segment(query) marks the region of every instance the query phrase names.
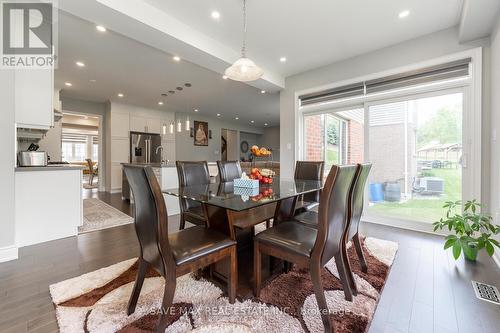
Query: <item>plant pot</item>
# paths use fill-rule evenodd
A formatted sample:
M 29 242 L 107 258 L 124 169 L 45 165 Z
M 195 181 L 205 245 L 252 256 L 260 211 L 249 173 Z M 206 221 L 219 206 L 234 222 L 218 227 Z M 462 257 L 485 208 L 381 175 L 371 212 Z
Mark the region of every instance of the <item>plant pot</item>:
M 470 244 L 469 246 L 471 249 L 470 253 L 466 253 L 464 250 L 464 256 L 467 261 L 472 262 L 476 262 L 477 257 L 478 253 L 478 250 L 476 245 L 474 244 Z

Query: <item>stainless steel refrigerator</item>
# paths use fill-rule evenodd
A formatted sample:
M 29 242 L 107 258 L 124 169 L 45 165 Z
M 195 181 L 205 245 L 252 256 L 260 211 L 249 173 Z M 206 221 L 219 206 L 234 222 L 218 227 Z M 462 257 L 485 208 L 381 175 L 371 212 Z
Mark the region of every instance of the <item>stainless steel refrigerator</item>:
M 161 155 L 162 152 L 161 149 L 157 149 L 161 144 L 161 138 L 160 134 L 153 134 L 137 132 L 130 132 L 130 163 L 161 163 L 162 156 Z

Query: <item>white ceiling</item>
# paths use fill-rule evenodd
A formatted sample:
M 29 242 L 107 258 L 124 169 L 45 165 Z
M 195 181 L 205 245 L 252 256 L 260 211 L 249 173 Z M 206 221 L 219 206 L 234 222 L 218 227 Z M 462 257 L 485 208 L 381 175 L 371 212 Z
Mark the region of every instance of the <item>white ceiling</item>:
M 306 0 L 247 0 L 248 32 L 248 55 L 263 67 L 285 77 L 421 36 L 457 25 L 459 21 L 463 0 Z M 242 29 L 242 0 L 141 0 L 158 8 L 210 38 L 220 42 L 237 52 L 241 49 Z M 219 11 L 222 17 L 216 22 L 210 15 L 213 10 Z M 404 10 L 410 10 L 410 15 L 404 19 L 399 19 L 398 14 Z M 284 64 L 279 61 L 280 56 L 286 56 L 288 61 Z
M 255 120 L 255 126 L 263 127 L 266 122 L 270 126 L 279 124 L 279 94 L 261 94 L 259 89 L 242 83 L 222 79 L 220 74 L 186 61 L 174 62 L 171 55 L 108 30 L 105 34 L 97 32 L 94 24 L 61 12 L 59 16 L 59 67 L 55 73 L 56 87 L 62 88 L 64 96 L 99 102 L 111 100 L 155 109 L 194 113 L 195 108 L 200 109 L 198 113 L 213 116 L 220 112 L 222 119 L 235 121 L 234 117 L 239 117 L 238 122 L 249 124 L 251 120 Z M 176 91 L 165 98 L 163 107 L 157 103 L 162 99 L 161 94 L 170 90 Z M 82 61 L 87 65 L 83 68 L 76 66 L 75 61 Z M 192 83 L 191 89 L 184 87 L 184 83 Z M 64 82 L 71 82 L 73 87 L 65 87 Z M 180 93 L 176 89 L 179 85 L 185 88 Z M 124 98 L 117 98 L 117 93 L 124 93 Z
M 95 101 L 115 100 L 151 108 L 164 108 L 177 111 L 187 111 L 198 107 L 201 112 L 213 116 L 219 112 L 227 121 L 239 117 L 243 123 L 254 119 L 260 127 L 266 122 L 272 125 L 279 123 L 279 90 L 284 87 L 285 77 L 451 27 L 459 24 L 464 0 L 247 0 L 248 26 L 248 55 L 264 68 L 266 75 L 260 80 L 246 84 L 220 79 L 224 69 L 239 56 L 242 37 L 242 0 L 65 0 L 58 3 L 65 13 L 60 16 L 59 68 L 56 72 L 56 83 L 62 88 L 65 81 L 72 81 L 73 87 L 65 89 L 65 95 Z M 182 85 L 188 81 L 194 86 L 168 97 L 164 107 L 157 106 L 161 93 Z M 102 24 L 108 27 L 108 33 L 98 34 L 95 29 L 94 24 Z M 222 17 L 216 22 L 210 15 L 213 10 L 219 11 Z M 83 60 L 88 65 L 83 69 L 75 67 L 76 60 Z M 170 60 L 174 53 L 184 58 L 179 64 Z M 403 19 L 397 17 L 402 10 L 410 10 L 410 15 Z M 122 100 L 116 97 L 118 91 L 126 95 Z M 286 64 L 279 61 L 281 56 L 288 57 Z M 260 89 L 265 89 L 272 94 L 260 94 Z M 88 79 L 97 79 L 94 84 Z

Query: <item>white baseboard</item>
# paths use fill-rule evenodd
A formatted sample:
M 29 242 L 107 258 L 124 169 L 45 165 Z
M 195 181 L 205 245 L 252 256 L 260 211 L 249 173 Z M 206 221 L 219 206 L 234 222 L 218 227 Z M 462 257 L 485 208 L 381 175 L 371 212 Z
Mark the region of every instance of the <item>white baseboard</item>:
M 493 259 L 499 268 L 500 268 L 500 253 L 498 247 L 497 249 L 496 247 L 495 252 L 493 256 Z
M 0 263 L 18 259 L 18 248 L 15 246 L 8 246 L 10 247 L 6 247 L 0 248 Z

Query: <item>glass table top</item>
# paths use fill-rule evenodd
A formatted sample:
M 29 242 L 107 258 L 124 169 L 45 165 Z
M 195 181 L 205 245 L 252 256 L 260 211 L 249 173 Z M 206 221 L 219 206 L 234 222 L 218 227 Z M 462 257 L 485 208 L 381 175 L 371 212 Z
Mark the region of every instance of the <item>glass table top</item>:
M 275 202 L 303 194 L 317 191 L 322 189 L 323 185 L 321 181 L 283 179 L 275 178 L 273 184 L 265 184 L 256 189 L 242 188 L 234 187 L 232 182 L 190 186 L 173 189 L 168 189 L 162 190 L 163 193 L 192 200 L 211 205 L 235 211 L 241 211 L 246 210 L 270 203 Z

